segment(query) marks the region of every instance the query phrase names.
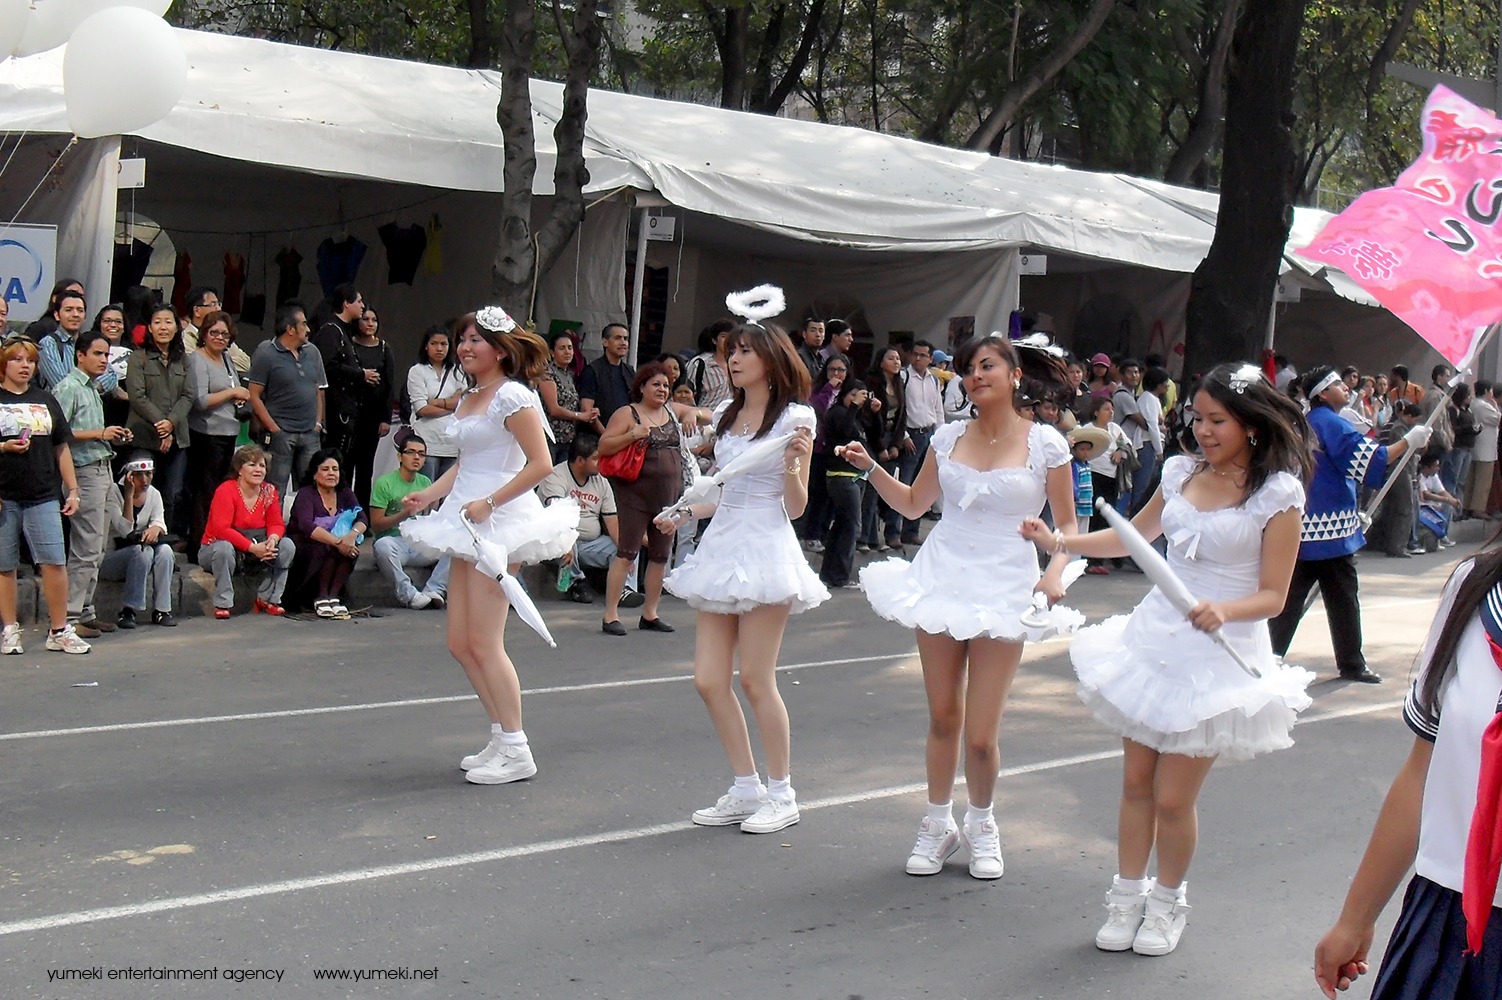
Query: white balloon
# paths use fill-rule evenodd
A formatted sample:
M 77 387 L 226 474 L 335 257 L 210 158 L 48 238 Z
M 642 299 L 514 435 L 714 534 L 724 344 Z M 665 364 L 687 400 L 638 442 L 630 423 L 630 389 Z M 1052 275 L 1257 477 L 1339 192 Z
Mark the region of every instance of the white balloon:
M 65 51 L 63 66 L 65 104 L 69 126 L 80 138 L 129 133 L 152 125 L 170 112 L 185 91 L 188 62 L 176 33 L 161 17 L 135 7 L 115 6 L 92 15 L 75 30 Z
M 15 53 L 25 31 L 31 13 L 29 0 L 0 0 L 0 62 Z
M 35 6 L 20 42 L 15 48 L 17 55 L 24 56 L 50 50 L 67 42 L 78 26 L 93 15 L 109 8 L 122 6 L 138 8 L 159 16 L 165 15 L 173 0 L 34 0 Z

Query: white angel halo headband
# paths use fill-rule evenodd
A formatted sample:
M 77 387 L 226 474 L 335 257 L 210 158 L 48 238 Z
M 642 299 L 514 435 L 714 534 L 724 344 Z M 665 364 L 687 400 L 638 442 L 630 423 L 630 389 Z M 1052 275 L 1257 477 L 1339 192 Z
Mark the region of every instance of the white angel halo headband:
M 477 310 L 475 317 L 476 324 L 491 333 L 505 333 L 516 329 L 517 324 L 502 307 L 492 305 Z
M 750 323 L 759 324 L 764 320 L 780 315 L 786 309 L 786 301 L 782 288 L 769 284 L 762 284 L 746 291 L 727 294 L 725 302 L 729 311 Z

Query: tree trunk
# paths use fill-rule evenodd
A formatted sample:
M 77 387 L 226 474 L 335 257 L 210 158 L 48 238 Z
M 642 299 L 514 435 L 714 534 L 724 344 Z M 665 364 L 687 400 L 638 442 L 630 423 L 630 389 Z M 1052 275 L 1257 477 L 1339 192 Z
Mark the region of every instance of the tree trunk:
M 1062 40 L 1025 74 L 1009 85 L 994 108 L 968 140 L 967 147 L 974 150 L 988 150 L 1021 108 L 1023 104 L 1056 77 L 1071 60 L 1091 42 L 1102 29 L 1117 0 L 1091 0 L 1091 4 L 1083 18 L 1072 33 Z
M 471 68 L 487 69 L 493 67 L 495 60 L 495 44 L 489 12 L 488 0 L 465 0 L 469 19 L 471 44 L 465 65 Z
M 1223 361 L 1260 360 L 1277 278 L 1290 227 L 1297 184 L 1298 158 L 1292 134 L 1295 70 L 1306 0 L 1249 0 L 1233 44 L 1229 77 L 1220 205 L 1215 235 L 1208 255 L 1194 274 L 1186 319 L 1185 378 L 1190 378 Z
M 786 3 L 774 4 L 771 9 L 751 73 L 750 87 L 746 106 L 748 110 L 759 111 L 769 98 L 773 88 L 772 78 L 776 53 L 781 44 L 787 9 Z
M 716 37 L 721 63 L 722 91 L 720 104 L 722 108 L 741 110 L 745 104 L 746 56 L 747 35 L 749 26 L 749 6 L 743 5 L 723 9 L 723 29 Z
M 808 10 L 802 35 L 798 47 L 780 81 L 761 99 L 752 102 L 751 110 L 764 114 L 774 115 L 779 112 L 789 96 L 798 85 L 807 66 L 819 36 L 826 0 L 813 0 Z
M 1171 161 L 1165 173 L 1165 180 L 1172 184 L 1185 184 L 1190 181 L 1198 165 L 1208 157 L 1220 132 L 1225 110 L 1225 80 L 1230 51 L 1241 9 L 1241 0 L 1224 0 L 1224 6 L 1208 58 L 1204 60 L 1198 106 L 1189 133 Z
M 1366 110 L 1368 121 L 1375 120 L 1374 102 L 1384 78 L 1386 64 L 1394 58 L 1415 15 L 1419 0 L 1404 0 L 1398 14 L 1390 26 L 1369 67 L 1365 91 Z
M 537 167 L 530 97 L 530 75 L 536 36 L 533 0 L 508 0 L 500 42 L 502 93 L 496 114 L 504 139 L 504 187 L 501 230 L 493 266 L 492 292 L 519 323 L 532 321 L 536 283 L 556 262 L 584 216 L 583 188 L 589 181 L 583 150 L 588 85 L 597 63 L 601 39 L 596 0 L 575 0 L 571 25 L 565 28 L 558 0 L 554 0 L 554 16 L 559 25 L 568 62 L 560 120 L 554 130 L 556 161 L 554 177 L 555 195 L 548 216 L 535 234 L 532 229 L 532 185 Z

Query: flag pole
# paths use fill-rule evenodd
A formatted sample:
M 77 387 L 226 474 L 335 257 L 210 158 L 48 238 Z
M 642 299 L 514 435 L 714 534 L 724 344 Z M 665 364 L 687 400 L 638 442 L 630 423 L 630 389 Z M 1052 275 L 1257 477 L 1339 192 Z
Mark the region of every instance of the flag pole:
M 1410 460 L 1414 458 L 1416 449 L 1406 447 L 1397 464 L 1389 470 L 1385 483 L 1364 509 L 1358 514 L 1363 532 L 1370 528 L 1378 508 L 1397 481 L 1400 474 Z M 1475 341 L 1456 374 L 1449 384 L 1451 388 L 1460 382 L 1471 363 L 1477 359 L 1490 338 L 1502 327 L 1502 323 L 1493 323 L 1487 327 Z M 1424 425 L 1432 429 L 1442 413 L 1446 412 L 1447 403 L 1440 403 L 1426 420 Z

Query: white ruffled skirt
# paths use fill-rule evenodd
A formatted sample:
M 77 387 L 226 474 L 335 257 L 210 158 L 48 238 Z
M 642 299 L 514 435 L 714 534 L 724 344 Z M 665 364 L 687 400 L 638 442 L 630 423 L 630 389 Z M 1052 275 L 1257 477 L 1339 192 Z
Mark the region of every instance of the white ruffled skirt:
M 882 617 L 933 634 L 946 634 L 960 641 L 981 637 L 1009 641 L 1038 641 L 1075 630 L 1085 622 L 1083 613 L 1060 604 L 1040 611 L 1033 606 L 1033 592 L 1040 576 L 1035 548 L 1018 537 L 1013 544 L 1002 529 L 980 535 L 955 529 L 942 520 L 933 529 L 911 562 L 895 557 L 870 564 L 860 571 L 859 583 L 873 609 Z
M 560 498 L 545 507 L 534 492 L 528 491 L 495 510 L 485 521 L 474 526 L 478 536 L 506 548 L 510 563 L 532 564 L 561 557 L 571 551 L 577 541 L 580 512 L 579 504 L 571 498 Z M 474 541 L 462 519 L 465 502 L 451 493 L 436 513 L 408 519 L 400 524 L 401 535 L 413 548 L 432 558 L 452 557 L 472 562 L 476 559 Z
M 1223 628 L 1240 654 L 1261 672 L 1261 679 L 1249 676 L 1209 637 L 1192 626 L 1155 587 L 1130 616 L 1116 616 L 1077 632 L 1069 650 L 1079 682 L 1077 695 L 1103 725 L 1122 736 L 1160 752 L 1200 757 L 1217 756 L 1239 760 L 1293 745 L 1290 732 L 1297 714 L 1312 703 L 1305 690 L 1315 675 L 1304 668 L 1282 665 L 1272 652 L 1266 621 L 1230 623 Z
M 701 611 L 723 614 L 742 614 L 764 605 L 790 604 L 792 613 L 804 612 L 828 600 L 831 595 L 808 564 L 784 510 L 781 506 L 758 508 L 722 507 L 715 513 L 696 550 L 664 579 L 664 589 Z

